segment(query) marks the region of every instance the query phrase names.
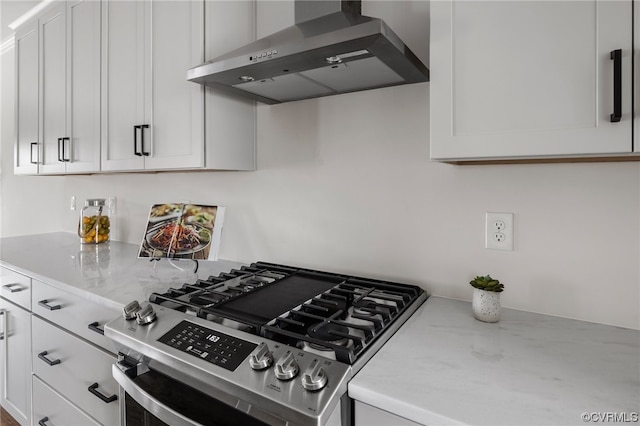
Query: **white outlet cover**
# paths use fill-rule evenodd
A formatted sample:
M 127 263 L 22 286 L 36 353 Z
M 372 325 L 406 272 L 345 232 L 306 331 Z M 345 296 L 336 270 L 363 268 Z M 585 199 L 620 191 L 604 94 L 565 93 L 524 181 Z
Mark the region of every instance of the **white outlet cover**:
M 512 213 L 486 212 L 485 229 L 485 248 L 490 249 L 513 251 L 514 243 L 514 214 Z

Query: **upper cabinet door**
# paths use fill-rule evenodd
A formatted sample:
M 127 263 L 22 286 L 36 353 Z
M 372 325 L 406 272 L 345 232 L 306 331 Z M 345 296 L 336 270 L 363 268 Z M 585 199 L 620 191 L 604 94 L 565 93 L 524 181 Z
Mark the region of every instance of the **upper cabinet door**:
M 35 30 L 20 39 L 17 76 L 18 86 L 18 134 L 17 165 L 24 161 L 26 155 L 37 160 L 37 169 L 31 172 L 45 174 L 91 172 L 100 171 L 100 2 L 88 0 L 55 3 L 34 22 Z M 33 128 L 38 129 L 38 137 L 32 139 L 40 142 L 35 149 L 23 142 L 27 130 Z M 29 64 L 26 46 L 35 51 L 36 59 Z M 31 34 L 40 39 L 29 45 Z M 39 97 L 33 104 L 29 99 L 34 96 Z
M 64 158 L 68 135 L 66 125 L 67 98 L 66 73 L 66 3 L 60 3 L 51 10 L 42 16 L 39 21 L 41 42 L 40 46 L 41 80 L 40 78 L 42 114 L 41 138 L 42 144 L 42 155 L 39 173 L 62 173 L 66 170 Z
M 199 168 L 204 167 L 204 89 L 186 80 L 186 70 L 203 62 L 204 53 L 203 1 L 150 1 L 140 2 L 104 1 L 104 13 L 105 42 L 103 46 L 103 124 L 102 170 L 170 169 Z
M 38 173 L 39 147 L 39 64 L 38 47 L 39 43 L 38 28 L 38 22 L 36 21 L 18 28 L 15 35 L 15 73 L 16 77 L 15 96 L 16 103 L 15 112 L 15 132 L 16 136 L 14 153 L 15 157 L 14 174 L 34 174 Z
M 146 70 L 146 88 L 145 92 L 149 94 L 145 111 L 145 123 L 150 124 L 149 133 L 145 135 L 145 149 L 151 153 L 145 159 L 145 169 L 202 168 L 204 165 L 204 87 L 186 80 L 186 70 L 204 62 L 204 1 L 154 1 L 146 3 L 151 17 L 151 36 L 146 45 L 151 54 L 150 68 Z
M 629 154 L 632 150 L 631 110 L 632 30 L 632 1 L 456 1 L 431 2 L 430 70 L 431 154 L 432 159 L 486 159 Z M 616 101 L 621 107 L 621 121 L 614 122 L 611 118 Z M 619 66 L 622 76 L 619 87 L 614 92 L 614 69 Z M 619 63 L 611 59 L 611 52 L 620 49 L 622 54 Z
M 145 32 L 150 22 L 145 16 L 146 1 L 115 1 L 102 1 L 102 26 L 103 30 L 102 47 L 102 156 L 101 163 L 103 171 L 144 169 L 144 160 L 140 146 L 143 136 L 138 126 L 149 123 L 144 123 L 144 83 L 145 61 L 148 61 L 148 52 L 145 52 Z M 164 29 L 172 34 L 171 26 Z
M 68 42 L 67 67 L 67 126 L 69 139 L 65 145 L 65 155 L 66 171 L 72 173 L 95 171 L 100 171 L 100 53 L 101 31 L 101 9 L 99 1 L 89 0 L 67 1 L 67 38 Z

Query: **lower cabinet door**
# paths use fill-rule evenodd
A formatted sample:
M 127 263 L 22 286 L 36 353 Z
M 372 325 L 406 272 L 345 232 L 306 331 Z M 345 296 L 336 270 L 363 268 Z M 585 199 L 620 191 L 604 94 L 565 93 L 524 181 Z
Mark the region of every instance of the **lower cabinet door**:
M 31 348 L 31 313 L 3 299 L 0 299 L 0 358 L 2 362 L 0 369 L 0 405 L 16 420 L 23 426 L 31 424 L 31 364 L 28 356 Z
M 33 372 L 36 376 L 99 422 L 104 425 L 117 425 L 119 421 L 118 383 L 113 379 L 111 369 L 116 360 L 114 356 L 50 323 L 34 315 L 32 319 L 33 347 Z
M 35 376 L 33 376 L 33 424 L 41 426 L 68 425 L 99 426 L 99 423 L 92 419 L 50 387 Z

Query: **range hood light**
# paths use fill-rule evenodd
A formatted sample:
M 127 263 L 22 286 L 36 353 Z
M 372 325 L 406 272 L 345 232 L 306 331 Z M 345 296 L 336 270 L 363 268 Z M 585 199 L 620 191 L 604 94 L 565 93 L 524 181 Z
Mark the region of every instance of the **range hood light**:
M 245 76 L 247 75 L 239 77 L 240 80 L 244 82 L 249 82 L 254 81 L 254 78 L 250 76 Z
M 341 63 L 342 61 L 342 59 L 338 56 L 330 56 L 332 57 L 328 57 L 325 59 L 327 63 L 332 64 Z

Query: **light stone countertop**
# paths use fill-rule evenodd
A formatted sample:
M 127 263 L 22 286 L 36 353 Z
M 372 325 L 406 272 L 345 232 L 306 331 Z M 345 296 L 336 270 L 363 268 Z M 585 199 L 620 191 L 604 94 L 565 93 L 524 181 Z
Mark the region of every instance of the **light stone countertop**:
M 640 331 L 508 309 L 503 309 L 499 323 L 489 324 L 474 320 L 470 303 L 431 296 L 425 303 L 356 376 L 349 384 L 349 395 L 357 400 L 425 425 L 584 425 L 595 422 L 597 415 L 610 416 L 608 422 L 600 418 L 598 423 L 612 423 L 612 415 L 626 423 L 637 424 L 640 411 Z M 591 421 L 583 421 L 583 413 L 593 416 Z
M 356 376 L 349 384 L 349 394 L 352 398 L 422 424 L 435 425 L 467 424 L 472 425 L 584 425 L 581 416 L 583 412 L 622 416 L 629 424 L 640 411 L 640 332 L 632 330 L 507 309 L 503 309 L 500 322 L 493 324 L 482 323 L 473 318 L 470 303 L 431 296 L 425 303 Z M 113 241 L 97 245 L 82 245 L 75 234 L 60 232 L 0 239 L 0 265 L 71 293 L 117 309 L 134 299 L 144 302 L 154 290 L 158 292 L 238 267 L 243 264 L 230 261 L 200 261 L 197 274 L 193 273 L 193 261 L 177 261 L 173 267 L 166 259 L 155 262 L 137 258 L 138 245 Z
M 241 263 L 223 260 L 217 261 L 199 261 L 197 273 L 193 273 L 195 263 L 191 261 L 173 261 L 173 265 L 166 259 L 152 262 L 148 259 L 137 259 L 138 245 L 114 241 L 98 244 L 81 244 L 78 236 L 72 233 L 58 232 L 54 233 L 4 238 L 0 239 L 0 265 L 53 286 L 59 289 L 113 308 L 119 309 L 134 299 L 140 302 L 147 300 L 151 292 L 162 292 L 171 287 L 179 287 L 186 283 L 192 283 L 198 278 L 204 278 L 241 267 Z

